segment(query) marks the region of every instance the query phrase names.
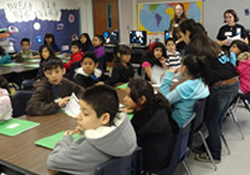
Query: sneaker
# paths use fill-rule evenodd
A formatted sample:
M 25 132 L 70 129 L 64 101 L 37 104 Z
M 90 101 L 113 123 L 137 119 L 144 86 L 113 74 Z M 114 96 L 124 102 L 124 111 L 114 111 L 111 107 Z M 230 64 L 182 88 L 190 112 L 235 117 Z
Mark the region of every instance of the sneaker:
M 192 148 L 192 151 L 197 154 L 207 153 L 206 152 L 205 147 L 202 145 L 197 147 Z
M 212 163 L 212 162 L 207 154 L 208 153 L 204 153 L 200 154 L 196 154 L 194 158 L 196 160 L 202 162 L 207 162 Z M 214 159 L 215 164 L 219 164 L 221 161 L 222 160 Z

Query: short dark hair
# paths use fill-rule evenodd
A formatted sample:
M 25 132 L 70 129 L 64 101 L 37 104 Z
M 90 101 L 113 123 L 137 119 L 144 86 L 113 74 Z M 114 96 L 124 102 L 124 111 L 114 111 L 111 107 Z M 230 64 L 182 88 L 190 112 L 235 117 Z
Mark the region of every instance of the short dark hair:
M 93 37 L 97 37 L 101 42 L 101 47 L 104 43 L 104 39 L 103 35 L 96 35 Z
M 229 9 L 225 11 L 223 16 L 224 16 L 225 19 L 226 14 L 229 13 L 233 15 L 234 17 L 234 22 L 238 22 L 239 20 L 239 18 L 236 12 L 234 11 L 236 10 L 230 9 Z M 226 22 L 226 20 L 223 21 Z
M 92 59 L 95 63 L 95 65 L 98 61 L 98 60 L 94 52 L 89 52 L 91 51 L 87 52 L 83 55 L 81 62 L 85 61 L 83 60 L 87 58 L 88 58 Z
M 46 42 L 46 38 L 52 38 L 52 44 L 55 44 L 55 38 L 53 34 L 51 33 L 47 33 L 44 38 L 44 44 L 48 44 Z
M 248 52 L 249 50 L 248 45 L 244 42 L 240 40 L 234 40 L 230 45 L 230 49 L 232 46 L 232 45 L 236 44 L 236 45 L 241 52 Z
M 28 38 L 23 38 L 20 43 L 22 46 L 23 42 L 28 42 L 30 45 L 30 39 Z
M 82 45 L 80 41 L 76 40 L 77 41 L 72 41 L 71 44 L 72 47 L 73 45 L 78 47 L 80 50 L 82 47 Z
M 168 42 L 171 41 L 175 44 L 175 42 L 174 38 L 169 38 L 165 41 L 165 45 L 167 45 Z
M 88 88 L 80 95 L 80 99 L 84 100 L 87 104 L 92 106 L 96 113 L 98 118 L 100 118 L 102 114 L 107 113 L 111 114 L 110 115 L 110 124 L 112 123 L 118 111 L 119 107 L 119 99 L 117 94 L 114 88 L 110 86 L 106 85 L 95 85 L 97 86 L 92 86 Z
M 47 60 L 49 61 L 46 61 L 43 67 L 44 72 L 45 71 L 57 68 L 58 67 L 60 67 L 62 70 L 64 68 L 62 60 L 59 60 L 61 59 L 54 57 L 56 58 L 50 59 Z

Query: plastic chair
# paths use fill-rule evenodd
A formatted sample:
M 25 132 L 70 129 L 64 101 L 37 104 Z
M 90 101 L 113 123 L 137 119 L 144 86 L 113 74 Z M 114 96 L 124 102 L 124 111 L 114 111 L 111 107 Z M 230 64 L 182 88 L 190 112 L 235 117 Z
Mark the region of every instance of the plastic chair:
M 22 91 L 17 91 L 12 97 L 13 116 L 13 117 L 17 117 L 21 116 L 25 114 L 26 105 L 29 99 L 31 98 L 33 91 L 26 91 L 20 90 Z
M 193 138 L 193 134 L 198 133 L 200 136 L 203 144 L 210 159 L 213 165 L 215 170 L 217 170 L 217 167 L 211 154 L 211 152 L 208 146 L 204 136 L 201 130 L 203 124 L 204 114 L 206 103 L 206 97 L 205 99 L 201 99 L 196 102 L 194 106 L 193 112 L 196 113 L 196 117 L 195 118 L 192 122 L 190 134 L 189 141 L 188 145 L 190 149 L 192 146 Z
M 134 152 L 132 155 L 124 157 L 117 157 L 113 158 L 105 163 L 97 167 L 95 171 L 94 175 L 137 175 L 141 174 L 142 166 L 141 164 L 142 148 L 138 147 Z
M 172 157 L 170 163 L 168 167 L 162 170 L 157 174 L 160 175 L 172 175 L 174 172 L 179 163 L 181 163 L 182 162 L 188 174 L 191 175 L 191 173 L 185 161 L 185 158 L 188 151 L 188 143 L 191 126 L 191 123 L 196 116 L 196 113 L 192 113 L 192 115 L 190 119 L 180 128 L 178 133 L 177 136 L 177 140 L 174 148 Z

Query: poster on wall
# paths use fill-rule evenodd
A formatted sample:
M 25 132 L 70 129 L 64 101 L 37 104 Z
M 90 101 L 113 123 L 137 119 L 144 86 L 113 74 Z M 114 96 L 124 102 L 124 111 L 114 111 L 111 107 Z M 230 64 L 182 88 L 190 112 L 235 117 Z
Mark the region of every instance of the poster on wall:
M 72 42 L 71 36 L 75 35 L 79 36 L 80 28 L 80 21 L 79 12 L 78 1 L 74 0 L 69 1 L 65 0 L 35 0 L 37 1 L 29 0 L 11 0 L 7 1 L 0 1 L 0 28 L 10 28 L 15 29 L 16 32 L 11 32 L 10 38 L 6 38 L 3 40 L 9 40 L 11 39 L 14 45 L 15 51 L 21 51 L 20 42 L 22 38 L 29 38 L 32 44 L 31 49 L 34 50 L 38 50 L 43 42 L 43 38 L 46 33 L 50 33 L 54 34 L 56 43 L 61 51 L 62 46 L 68 45 Z M 69 21 L 69 20 L 74 15 L 74 20 Z M 2 40 L 0 40 L 1 45 Z
M 142 30 L 147 31 L 148 36 L 149 35 L 148 39 L 152 39 L 152 41 L 153 41 L 159 37 L 163 38 L 164 32 L 164 31 L 169 29 L 170 24 L 170 20 L 174 17 L 174 8 L 177 3 L 148 3 L 146 4 L 138 4 L 138 30 Z M 191 18 L 195 20 L 197 22 L 202 22 L 202 3 L 203 2 L 200 1 L 196 2 L 181 2 L 184 6 L 187 18 Z

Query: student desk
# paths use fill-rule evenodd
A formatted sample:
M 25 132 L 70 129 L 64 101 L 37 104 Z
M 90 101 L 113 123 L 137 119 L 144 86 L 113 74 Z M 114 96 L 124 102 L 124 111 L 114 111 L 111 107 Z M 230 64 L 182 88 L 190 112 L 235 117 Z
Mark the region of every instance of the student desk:
M 23 116 L 19 118 L 40 123 L 40 125 L 36 127 L 26 131 L 16 136 L 12 137 L 5 136 L 0 134 L 0 146 L 1 150 L 0 159 L 4 159 L 3 160 L 20 167 L 41 175 L 49 175 L 54 174 L 57 172 L 48 169 L 46 164 L 47 158 L 51 150 L 35 145 L 34 142 L 40 139 L 54 134 L 61 131 L 74 129 L 76 125 L 76 120 L 69 117 L 63 113 L 58 113 L 56 114 L 38 117 Z

